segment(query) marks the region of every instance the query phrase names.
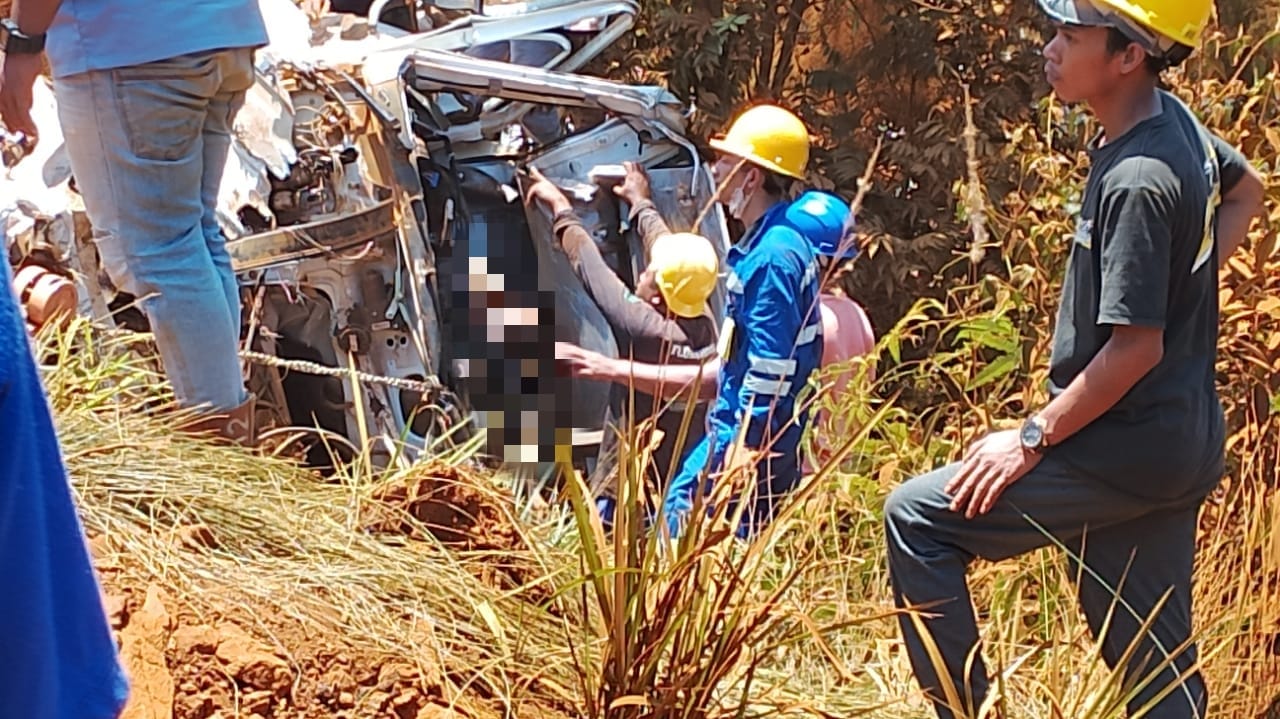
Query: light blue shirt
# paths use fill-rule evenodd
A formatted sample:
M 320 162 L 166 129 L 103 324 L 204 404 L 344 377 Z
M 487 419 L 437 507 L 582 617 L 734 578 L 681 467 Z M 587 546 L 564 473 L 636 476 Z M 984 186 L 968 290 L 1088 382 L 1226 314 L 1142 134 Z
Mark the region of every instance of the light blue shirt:
M 267 44 L 268 36 L 257 0 L 64 0 L 48 32 L 46 49 L 53 76 L 60 77 L 96 70 L 107 70 L 141 64 L 201 51 L 245 47 L 259 47 Z

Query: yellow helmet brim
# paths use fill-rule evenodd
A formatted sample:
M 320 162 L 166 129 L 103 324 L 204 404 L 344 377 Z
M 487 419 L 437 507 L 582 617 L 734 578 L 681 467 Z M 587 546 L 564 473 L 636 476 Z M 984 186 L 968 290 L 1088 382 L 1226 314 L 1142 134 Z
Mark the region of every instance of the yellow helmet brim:
M 674 314 L 682 318 L 691 319 L 703 316 L 707 311 L 707 305 L 705 302 L 698 304 L 690 304 L 681 302 L 676 298 L 670 298 L 664 297 L 668 309 Z
M 726 154 L 743 159 L 751 163 L 781 175 L 803 181 L 804 177 L 786 169 L 776 162 L 759 156 L 749 148 L 745 148 L 729 143 L 723 138 L 713 138 L 708 141 L 710 146 L 717 151 Z

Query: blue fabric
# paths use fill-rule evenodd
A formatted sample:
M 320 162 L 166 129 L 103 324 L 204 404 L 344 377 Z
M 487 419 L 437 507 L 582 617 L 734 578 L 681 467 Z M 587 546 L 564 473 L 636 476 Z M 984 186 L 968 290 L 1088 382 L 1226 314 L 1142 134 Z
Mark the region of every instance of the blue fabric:
M 269 39 L 257 0 L 188 0 L 183 2 L 144 0 L 63 0 L 49 30 L 46 50 L 53 76 L 58 78 L 94 70 L 107 70 L 141 64 L 207 50 L 264 46 Z
M 798 484 L 800 477 L 799 443 L 808 419 L 808 410 L 798 411 L 797 399 L 821 361 L 822 345 L 818 267 L 811 242 L 784 219 L 790 204 L 782 201 L 771 208 L 726 255 L 728 300 L 726 314 L 734 325 L 726 356 L 721 361 L 718 395 L 708 416 L 709 432 L 689 454 L 663 500 L 667 525 L 673 537 L 693 503 L 698 478 L 707 470 L 718 471 L 730 446 L 735 442 L 742 422 L 746 421 L 745 448 L 767 449 L 766 458 L 759 463 L 753 506 L 744 513 L 739 535 L 747 537 L 772 518 L 776 503 Z
M 0 571 L 6 587 L 0 594 L 0 668 L 0 719 L 110 719 L 119 716 L 128 693 L 128 683 L 117 658 L 116 647 L 102 604 L 100 592 L 69 487 L 51 415 L 30 350 L 23 321 L 16 305 L 6 264 L 0 289 L 0 423 L 6 435 L 0 450 Z

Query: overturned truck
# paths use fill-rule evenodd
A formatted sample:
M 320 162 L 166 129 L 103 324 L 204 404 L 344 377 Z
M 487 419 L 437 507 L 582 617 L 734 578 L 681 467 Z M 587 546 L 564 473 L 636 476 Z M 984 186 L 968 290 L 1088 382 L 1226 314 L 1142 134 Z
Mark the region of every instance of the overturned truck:
M 640 242 L 618 198 L 593 180 L 593 168 L 637 160 L 650 174 L 655 202 L 674 230 L 693 230 L 709 238 L 723 257 L 728 235 L 709 171 L 684 133 L 687 114 L 676 98 L 659 87 L 623 85 L 573 73 L 630 30 L 637 7 L 631 0 L 569 0 L 484 6 L 372 2 L 366 18 L 348 13 L 309 15 L 288 0 L 261 0 L 272 43 L 258 54 L 258 77 L 239 116 L 217 208 L 241 289 L 246 380 L 259 398 L 259 425 L 306 446 L 310 461 L 323 465 L 332 453 L 370 452 L 377 462 L 409 461 L 444 444 L 477 441 L 483 454 L 510 464 L 546 469 L 557 446 L 589 465 L 605 419 L 609 388 L 599 383 L 555 377 L 551 340 L 570 341 L 615 357 L 618 349 L 607 323 L 557 247 L 545 212 L 522 202 L 525 166 L 533 166 L 565 190 L 612 268 L 632 283 L 643 267 Z M 105 322 L 128 322 L 127 304 L 96 265 L 90 230 L 75 201 L 74 183 L 52 130 L 33 155 L 11 163 L 10 192 L 38 180 L 40 202 L 5 198 L 10 261 L 19 268 L 35 264 L 76 281 L 81 311 Z M 56 102 L 47 88 L 37 88 L 38 102 Z M 711 297 L 714 313 L 724 305 L 722 288 Z M 37 120 L 49 123 L 56 115 L 46 107 Z

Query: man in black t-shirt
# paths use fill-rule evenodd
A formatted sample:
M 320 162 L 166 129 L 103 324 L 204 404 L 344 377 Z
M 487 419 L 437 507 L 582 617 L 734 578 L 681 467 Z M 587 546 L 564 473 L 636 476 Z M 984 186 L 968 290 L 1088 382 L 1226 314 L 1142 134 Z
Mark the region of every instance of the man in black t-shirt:
M 935 603 L 924 622 L 951 676 L 939 677 L 910 616 L 902 616 L 901 627 L 916 676 L 943 719 L 981 706 L 989 684 L 980 657 L 965 671 L 979 636 L 964 574 L 972 559 L 1002 560 L 1060 541 L 1071 553 L 1081 606 L 1110 666 L 1123 662 L 1127 681 L 1147 682 L 1128 704 L 1131 713 L 1152 702 L 1147 719 L 1204 717 L 1208 699 L 1190 638 L 1192 569 L 1198 508 L 1223 473 L 1225 428 L 1214 377 L 1218 323 L 1218 269 L 1242 241 L 1261 208 L 1262 181 L 1240 153 L 1206 130 L 1183 103 L 1157 87 L 1159 71 L 1186 58 L 1210 15 L 1211 0 L 1038 0 L 1057 28 L 1044 53 L 1046 75 L 1061 101 L 1087 103 L 1103 130 L 1089 145 L 1091 167 L 1071 249 L 1050 360 L 1051 402 L 1024 418 L 1021 430 L 991 433 L 971 446 L 961 462 L 910 480 L 889 495 L 885 517 L 891 579 L 899 607 Z M 946 706 L 948 683 L 963 706 Z M 1140 626 L 1155 613 L 1150 632 Z
M 639 232 L 647 264 L 633 292 L 609 266 L 562 191 L 532 168 L 527 195 L 545 205 L 553 214 L 553 229 L 574 271 L 611 326 L 621 357 L 651 364 L 701 364 L 715 356 L 717 332 L 706 303 L 717 282 L 718 258 L 708 239 L 687 233 L 672 234 L 649 197 L 648 179 L 637 164 L 627 163 L 627 180 L 614 191 L 632 206 L 630 219 Z M 631 415 L 631 388 L 615 383 L 610 409 L 611 425 L 618 417 L 633 416 L 637 423 L 656 414 L 655 427 L 662 435 L 645 472 L 652 492 L 659 492 L 705 432 L 706 403 L 696 399 L 686 414 L 684 397 L 659 403 L 651 394 L 634 391 L 634 415 Z M 616 427 L 607 426 L 600 450 L 599 462 L 591 480 L 604 524 L 611 525 L 614 508 L 614 488 L 618 467 Z M 691 414 L 682 442 L 679 434 L 687 414 Z

